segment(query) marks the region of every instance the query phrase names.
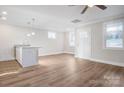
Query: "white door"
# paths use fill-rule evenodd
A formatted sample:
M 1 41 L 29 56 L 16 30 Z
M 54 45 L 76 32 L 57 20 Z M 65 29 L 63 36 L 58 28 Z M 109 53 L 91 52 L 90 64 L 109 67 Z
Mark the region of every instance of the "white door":
M 76 51 L 75 49 L 76 53 L 75 56 L 79 58 L 83 58 L 87 59 L 91 57 L 91 33 L 90 29 L 78 29 L 76 35 Z

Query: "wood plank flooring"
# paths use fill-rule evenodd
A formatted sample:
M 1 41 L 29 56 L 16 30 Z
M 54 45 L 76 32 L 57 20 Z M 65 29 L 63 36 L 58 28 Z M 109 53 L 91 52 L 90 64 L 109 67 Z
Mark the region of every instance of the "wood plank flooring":
M 93 62 L 86 60 L 77 59 L 72 56 L 74 55 L 64 54 L 60 54 L 58 55 L 48 56 L 40 57 L 39 60 L 39 65 L 34 66 L 26 68 L 21 68 L 19 64 L 16 61 L 0 62 L 0 85 L 1 87 L 5 86 L 10 87 L 112 87 L 117 86 L 124 87 L 124 68 L 122 67 L 121 67 L 110 65 L 99 63 Z

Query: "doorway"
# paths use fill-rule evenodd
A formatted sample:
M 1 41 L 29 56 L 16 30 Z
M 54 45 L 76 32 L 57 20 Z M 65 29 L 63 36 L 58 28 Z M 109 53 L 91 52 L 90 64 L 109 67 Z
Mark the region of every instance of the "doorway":
M 76 34 L 76 44 L 75 53 L 75 57 L 81 58 L 88 59 L 91 57 L 91 30 L 89 29 L 77 29 Z

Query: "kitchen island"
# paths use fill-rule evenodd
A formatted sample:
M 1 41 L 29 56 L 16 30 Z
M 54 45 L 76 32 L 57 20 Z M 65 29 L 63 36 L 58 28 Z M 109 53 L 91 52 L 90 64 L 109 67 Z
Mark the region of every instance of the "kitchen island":
M 34 47 L 27 45 L 17 45 L 16 48 L 16 59 L 22 67 L 27 67 L 31 66 L 39 64 L 38 63 L 38 47 Z

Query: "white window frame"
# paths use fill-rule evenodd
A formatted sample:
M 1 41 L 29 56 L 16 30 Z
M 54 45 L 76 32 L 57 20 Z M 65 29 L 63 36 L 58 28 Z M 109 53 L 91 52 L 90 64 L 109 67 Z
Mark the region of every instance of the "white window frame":
M 48 39 L 56 39 L 56 32 L 48 31 Z
M 103 23 L 103 49 L 116 50 L 124 50 L 124 19 L 120 19 L 122 20 L 116 20 Z M 123 41 L 123 47 L 122 48 L 116 47 L 106 47 L 106 25 L 109 24 L 116 24 L 117 23 L 122 23 L 123 27 L 123 33 L 122 37 Z

